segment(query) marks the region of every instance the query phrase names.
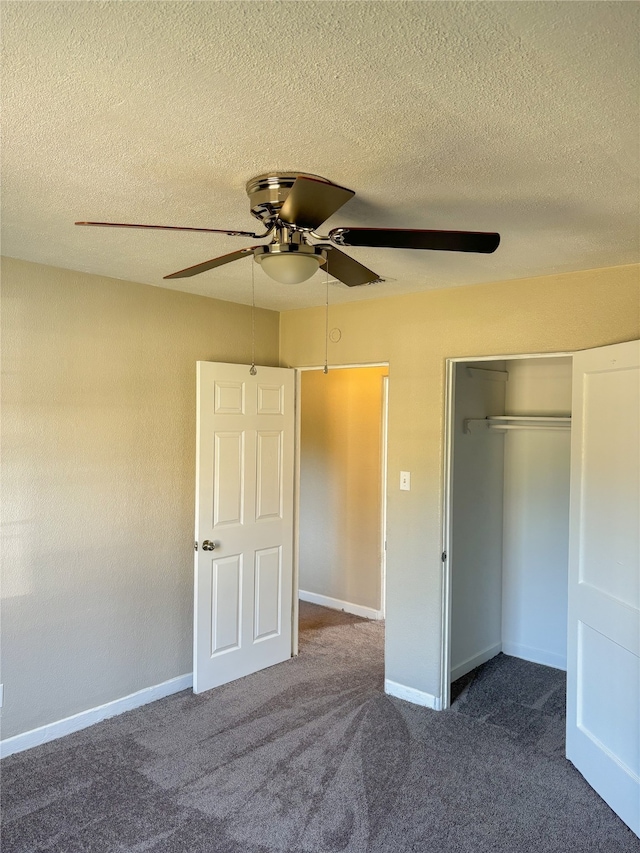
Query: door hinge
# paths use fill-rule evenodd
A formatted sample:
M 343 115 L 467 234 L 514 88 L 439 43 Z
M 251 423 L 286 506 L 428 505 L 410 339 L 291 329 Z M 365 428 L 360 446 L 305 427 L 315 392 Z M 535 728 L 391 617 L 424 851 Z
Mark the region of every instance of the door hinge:
M 443 563 L 446 562 L 447 558 L 447 552 L 445 551 L 443 551 L 441 557 L 441 559 Z
M 198 543 L 196 540 L 194 543 L 194 551 L 198 552 Z

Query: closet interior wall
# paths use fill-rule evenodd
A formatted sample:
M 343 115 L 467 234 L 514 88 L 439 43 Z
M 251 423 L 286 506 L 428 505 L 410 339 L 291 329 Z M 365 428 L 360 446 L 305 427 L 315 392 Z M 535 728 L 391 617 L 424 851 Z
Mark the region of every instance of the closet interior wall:
M 452 531 L 448 558 L 451 566 L 451 679 L 455 680 L 501 651 L 502 613 L 502 552 L 504 465 L 504 434 L 485 430 L 466 432 L 465 423 L 468 418 L 481 419 L 505 412 L 506 371 L 503 362 L 479 363 L 461 363 L 456 366 L 453 423 L 453 448 Z
M 502 651 L 507 654 L 566 670 L 570 459 L 570 429 L 532 428 L 507 431 L 504 441 L 504 496 L 502 598 Z M 506 412 L 513 415 L 554 416 L 571 416 L 571 357 L 551 359 L 526 359 L 507 362 Z
M 515 428 L 467 429 L 467 420 L 497 416 L 568 417 L 571 409 L 571 357 L 552 357 L 485 362 L 468 362 L 456 364 L 453 442 L 451 566 L 451 681 L 458 678 L 500 652 L 566 670 L 567 583 L 570 429 L 542 428 L 542 422 L 515 423 Z

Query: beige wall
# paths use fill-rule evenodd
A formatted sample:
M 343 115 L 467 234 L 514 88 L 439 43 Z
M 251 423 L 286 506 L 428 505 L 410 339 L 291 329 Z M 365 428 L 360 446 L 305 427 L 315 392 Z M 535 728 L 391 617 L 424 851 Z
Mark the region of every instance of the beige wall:
M 342 331 L 340 343 L 330 344 L 331 363 L 390 362 L 389 396 L 389 477 L 387 542 L 386 649 L 386 678 L 438 697 L 440 690 L 442 472 L 445 358 L 450 357 L 546 352 L 594 347 L 640 337 L 640 303 L 639 268 L 630 266 L 435 291 L 330 307 L 330 325 Z M 325 311 L 319 308 L 284 312 L 281 316 L 281 364 L 294 366 L 323 363 Z M 399 470 L 412 472 L 411 492 L 401 492 L 398 488 Z
M 202 360 L 245 362 L 250 358 L 251 308 L 163 289 L 5 259 L 2 265 L 2 459 L 3 519 L 2 625 L 3 739 L 191 671 L 195 429 L 195 361 Z M 278 313 L 256 310 L 257 361 L 270 365 L 278 364 Z
M 299 586 L 302 590 L 377 611 L 381 610 L 382 415 L 383 391 L 382 382 L 388 368 L 331 369 L 326 376 L 322 370 L 302 371 L 301 378 L 300 502 Z
M 248 361 L 250 350 L 250 307 L 6 259 L 2 263 L 2 678 L 5 688 L 1 735 L 6 738 L 191 671 L 192 569 L 196 360 Z M 390 362 L 389 480 L 387 576 L 387 678 L 436 695 L 439 690 L 443 394 L 445 357 L 579 349 L 640 337 L 639 268 L 622 268 L 477 286 L 331 307 L 331 325 L 342 329 L 341 342 L 329 345 L 332 363 Z M 324 313 L 321 308 L 280 314 L 281 364 L 312 365 L 324 363 Z M 257 310 L 257 360 L 268 365 L 278 363 L 278 314 Z M 399 470 L 412 471 L 412 492 L 397 490 Z

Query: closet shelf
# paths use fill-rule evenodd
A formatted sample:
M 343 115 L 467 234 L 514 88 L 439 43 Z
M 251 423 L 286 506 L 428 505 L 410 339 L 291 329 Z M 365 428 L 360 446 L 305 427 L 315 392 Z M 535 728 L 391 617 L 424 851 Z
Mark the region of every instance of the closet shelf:
M 571 426 L 571 416 L 513 416 L 505 415 L 482 418 L 469 418 L 464 420 L 464 432 L 469 433 L 481 430 L 501 431 L 514 430 L 570 430 Z

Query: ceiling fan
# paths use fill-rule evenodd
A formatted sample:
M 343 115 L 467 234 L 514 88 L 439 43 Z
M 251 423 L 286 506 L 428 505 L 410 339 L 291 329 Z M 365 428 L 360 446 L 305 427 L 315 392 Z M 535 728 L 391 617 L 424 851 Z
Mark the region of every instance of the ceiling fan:
M 257 239 L 272 238 L 270 243 L 251 246 L 189 267 L 163 277 L 172 280 L 196 275 L 252 254 L 268 276 L 281 283 L 296 284 L 308 279 L 322 266 L 332 276 L 350 287 L 382 281 L 380 276 L 336 247 L 393 248 L 488 253 L 495 252 L 501 239 L 498 233 L 351 227 L 335 227 L 326 235 L 318 234 L 316 229 L 356 194 L 317 175 L 295 172 L 262 174 L 250 180 L 245 187 L 251 203 L 251 214 L 262 222 L 266 230 L 262 234 L 235 230 L 103 222 L 76 222 L 75 225 L 139 228 L 216 233 Z

